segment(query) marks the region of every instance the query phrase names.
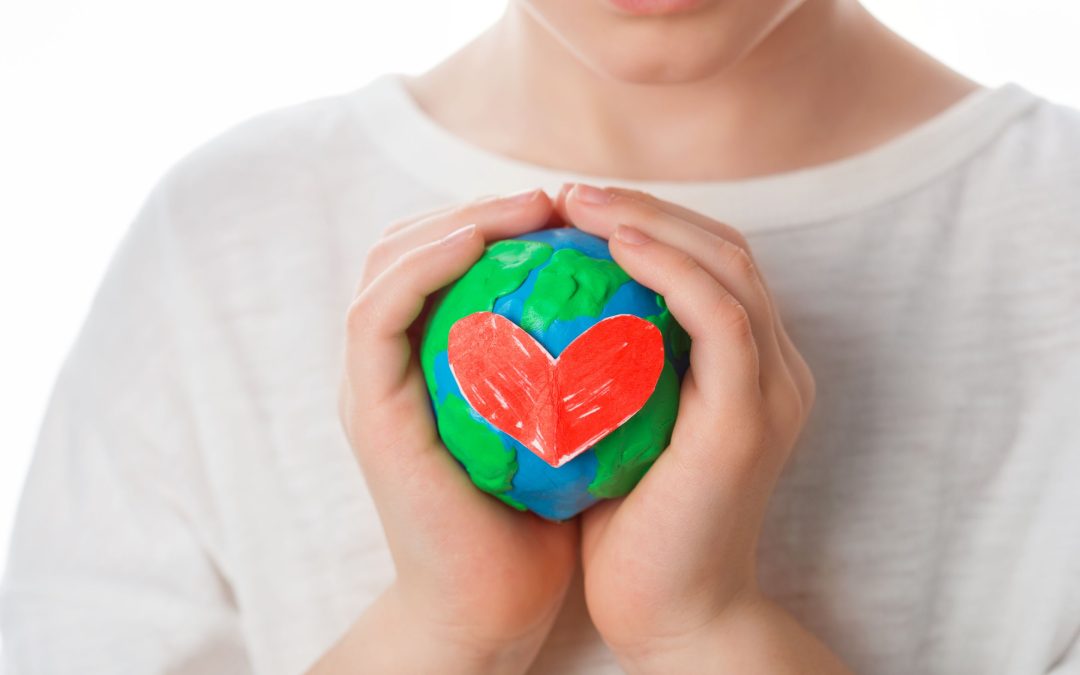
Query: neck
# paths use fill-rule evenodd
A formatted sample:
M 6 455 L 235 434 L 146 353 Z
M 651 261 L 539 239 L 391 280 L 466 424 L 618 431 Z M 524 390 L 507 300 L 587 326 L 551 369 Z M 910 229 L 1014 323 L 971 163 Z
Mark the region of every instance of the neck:
M 868 149 L 936 114 L 974 89 L 976 85 L 946 69 L 880 25 L 856 3 L 845 0 L 808 0 L 735 64 L 706 79 L 676 84 L 637 84 L 610 79 L 586 66 L 519 2 L 510 2 L 502 18 L 474 41 L 408 86 L 420 105 L 443 126 L 483 148 L 536 164 L 587 174 L 644 180 L 727 180 L 793 170 L 834 160 Z

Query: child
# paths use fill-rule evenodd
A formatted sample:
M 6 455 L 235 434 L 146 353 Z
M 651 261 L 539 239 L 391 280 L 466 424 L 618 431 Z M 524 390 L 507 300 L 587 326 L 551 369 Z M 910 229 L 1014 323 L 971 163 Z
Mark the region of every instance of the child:
M 178 161 L 151 192 L 112 266 L 55 390 L 21 505 L 3 597 L 4 649 L 11 672 L 518 673 L 1071 673 L 1080 671 L 1080 423 L 1076 418 L 1080 368 L 1080 116 L 1011 85 L 986 89 L 942 66 L 886 30 L 853 0 L 513 0 L 497 23 L 442 63 L 417 78 L 388 73 L 354 91 L 276 110 L 245 121 Z M 409 336 L 426 296 L 462 274 L 490 241 L 561 221 L 610 240 L 612 254 L 630 275 L 662 294 L 694 342 L 672 443 L 632 493 L 559 524 L 517 512 L 475 489 L 437 439 Z

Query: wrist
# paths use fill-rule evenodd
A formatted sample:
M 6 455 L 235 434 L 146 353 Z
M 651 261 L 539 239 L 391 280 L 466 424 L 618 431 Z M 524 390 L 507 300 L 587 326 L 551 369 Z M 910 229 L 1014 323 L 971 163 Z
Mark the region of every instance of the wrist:
M 427 667 L 417 668 L 416 672 L 430 672 L 471 674 L 475 673 L 507 675 L 525 672 L 535 657 L 546 634 L 546 630 L 536 629 L 513 635 L 496 634 L 472 626 L 460 616 L 441 620 L 429 602 L 415 602 L 415 595 L 395 582 L 384 594 L 395 633 L 409 635 L 408 643 L 413 645 L 423 641 L 431 641 L 433 658 L 427 659 Z
M 535 639 L 531 636 L 516 640 L 490 640 L 463 633 L 432 619 L 431 614 L 413 606 L 396 584 L 389 587 L 359 618 L 332 649 L 326 653 L 307 674 L 314 675 L 347 672 L 395 673 L 485 674 L 500 675 L 523 674 L 533 660 L 543 638 Z
M 821 675 L 851 675 L 849 671 L 828 648 L 804 628 L 786 610 L 764 597 L 757 594 L 741 598 L 692 631 L 648 641 L 627 650 L 617 651 L 616 655 L 626 672 L 633 674 L 684 672 L 734 673 L 765 672 L 777 674 L 812 672 Z
M 650 635 L 641 636 L 621 644 L 608 642 L 609 646 L 625 671 L 634 674 L 673 672 L 671 667 L 680 663 L 695 663 L 699 665 L 708 662 L 700 660 L 704 646 L 714 644 L 728 632 L 728 627 L 746 622 L 755 614 L 758 603 L 766 602 L 761 595 L 746 593 L 726 604 L 723 608 L 677 622 L 679 625 L 654 626 Z

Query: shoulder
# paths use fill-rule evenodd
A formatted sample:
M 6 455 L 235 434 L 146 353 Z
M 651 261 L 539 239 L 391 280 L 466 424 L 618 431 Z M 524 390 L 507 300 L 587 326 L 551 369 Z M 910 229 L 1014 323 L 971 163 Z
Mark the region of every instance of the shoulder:
M 361 114 L 370 103 L 370 83 L 355 89 L 268 109 L 231 124 L 179 157 L 158 179 L 133 230 L 146 230 L 143 238 L 155 237 L 159 244 L 158 252 L 176 265 L 179 276 L 191 277 L 194 270 L 213 287 L 241 291 L 270 278 L 307 274 L 334 266 L 323 258 L 349 246 L 340 240 L 357 238 L 368 213 L 380 203 L 379 196 L 394 192 L 385 186 L 394 177 Z
M 1008 129 L 1003 141 L 1015 150 L 1024 150 L 1026 156 L 1034 160 L 1048 160 L 1065 161 L 1076 165 L 1080 156 L 1080 109 L 1037 96 L 1032 94 L 1034 100 L 1023 115 L 1017 118 L 1016 123 Z
M 953 225 L 947 231 L 966 240 L 971 255 L 980 250 L 998 262 L 1054 273 L 1053 287 L 1068 287 L 1080 282 L 1080 269 L 1064 261 L 1080 256 L 1080 111 L 1030 94 L 1012 85 L 1029 98 L 1029 102 L 990 140 L 930 188 L 938 213 Z
M 78 359 L 88 348 L 98 355 L 111 350 L 122 333 L 127 356 L 143 353 L 159 359 L 183 332 L 177 326 L 197 324 L 191 308 L 211 307 L 217 316 L 227 316 L 239 309 L 258 306 L 280 288 L 289 290 L 288 298 L 324 266 L 314 257 L 336 249 L 332 240 L 339 229 L 333 202 L 342 199 L 340 185 L 363 182 L 378 169 L 369 161 L 356 161 L 368 152 L 365 135 L 355 133 L 352 109 L 360 89 L 269 109 L 231 124 L 174 160 L 155 182 L 143 200 L 111 260 L 82 330 L 74 361 L 91 365 L 102 358 Z
M 1032 103 L 954 176 L 948 198 L 957 217 L 951 231 L 963 245 L 963 261 L 958 263 L 972 274 L 979 269 L 981 290 L 999 306 L 999 313 L 1015 317 L 1015 332 L 1028 335 L 1029 344 L 1073 344 L 1080 333 L 1080 324 L 1073 320 L 1080 308 L 1077 291 L 1080 287 L 1080 228 L 1080 111 L 1033 95 Z
M 1074 224 L 1080 213 L 1080 110 L 1031 95 L 1032 103 L 1005 128 L 997 139 L 971 158 L 963 172 L 969 193 L 997 212 L 1015 209 L 1056 216 Z
M 330 95 L 269 109 L 233 123 L 207 139 L 176 160 L 161 177 L 159 189 L 172 217 L 188 221 L 185 225 L 198 228 L 198 221 L 224 215 L 234 222 L 254 206 L 265 216 L 286 205 L 318 199 L 338 172 L 347 168 L 351 159 L 365 155 L 368 150 L 365 137 L 357 133 L 355 117 L 352 112 L 359 90 Z

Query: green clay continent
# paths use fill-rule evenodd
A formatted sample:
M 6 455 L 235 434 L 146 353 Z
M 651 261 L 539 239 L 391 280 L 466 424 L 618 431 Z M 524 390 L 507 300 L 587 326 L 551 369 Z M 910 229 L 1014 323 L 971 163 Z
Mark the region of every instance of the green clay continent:
M 662 296 L 657 295 L 656 300 L 660 313 L 644 317 L 659 328 L 665 339 L 667 353 L 664 366 L 654 391 L 642 409 L 594 447 L 598 463 L 596 476 L 589 486 L 590 493 L 599 498 L 613 498 L 627 494 L 643 476 L 659 455 L 668 445 L 678 408 L 680 389 L 680 383 L 672 364 L 672 358 L 679 358 L 689 352 L 690 338 L 668 309 Z
M 438 417 L 438 429 L 444 440 L 447 448 L 455 458 L 463 464 L 472 480 L 478 487 L 520 510 L 525 510 L 525 506 L 503 494 L 511 489 L 512 479 L 517 470 L 515 451 L 505 446 L 497 435 L 493 434 L 485 424 L 474 419 L 470 406 L 463 399 L 449 395 L 440 406 Z
M 615 292 L 631 278 L 613 261 L 592 258 L 572 249 L 560 249 L 554 253 L 549 263 L 537 275 L 534 288 L 523 304 L 521 325 L 528 332 L 544 332 L 556 320 L 570 320 L 584 316 L 598 317 Z
M 640 480 L 659 455 L 668 445 L 678 408 L 680 382 L 670 362 L 666 361 L 654 391 L 644 406 L 626 422 L 593 447 L 598 463 L 596 476 L 588 487 L 589 492 L 598 498 L 613 498 L 627 494 Z
M 497 299 L 519 288 L 531 271 L 552 257 L 552 247 L 546 243 L 514 240 L 505 240 L 490 245 L 481 258 L 465 275 L 448 289 L 430 317 L 421 347 L 421 364 L 425 373 L 431 373 L 436 356 L 447 349 L 450 327 L 458 320 L 472 313 L 492 310 Z M 429 389 L 433 400 L 439 400 L 434 389 L 433 379 L 429 379 Z
M 661 311 L 657 314 L 644 318 L 657 326 L 665 337 L 667 347 L 670 351 L 667 357 L 681 358 L 689 352 L 691 344 L 690 337 L 670 312 L 662 295 L 656 295 L 656 302 Z

